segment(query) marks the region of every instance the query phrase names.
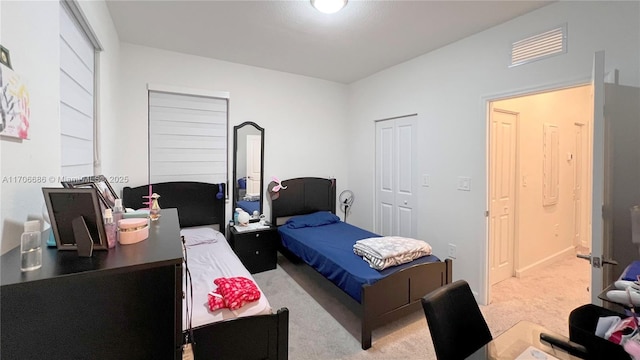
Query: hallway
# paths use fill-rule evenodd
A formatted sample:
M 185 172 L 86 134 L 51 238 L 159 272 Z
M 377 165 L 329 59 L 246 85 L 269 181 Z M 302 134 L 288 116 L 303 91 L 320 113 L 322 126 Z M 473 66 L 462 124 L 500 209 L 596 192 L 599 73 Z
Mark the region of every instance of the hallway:
M 532 275 L 527 275 L 521 278 L 512 277 L 493 286 L 491 290 L 492 301 L 489 306 L 480 306 L 494 336 L 502 332 L 521 320 L 528 320 L 542 325 L 560 334 L 568 336 L 568 315 L 574 308 L 590 302 L 590 294 L 587 289 L 590 283 L 590 265 L 587 261 L 574 257 L 570 257 L 565 260 L 559 261 Z

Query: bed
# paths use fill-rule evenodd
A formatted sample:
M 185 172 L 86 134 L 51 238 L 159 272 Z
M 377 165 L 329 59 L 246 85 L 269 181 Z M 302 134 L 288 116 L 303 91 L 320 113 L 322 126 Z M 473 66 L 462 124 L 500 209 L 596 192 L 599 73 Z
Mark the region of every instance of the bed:
M 179 221 L 184 242 L 187 263 L 191 276 L 191 286 L 187 287 L 186 276 L 183 280 L 184 293 L 193 293 L 193 304 L 185 299 L 182 304 L 183 335 L 193 340 L 193 350 L 195 358 L 220 359 L 275 359 L 280 360 L 288 358 L 288 310 L 283 308 L 274 313 L 266 297 L 262 295 L 259 300 L 249 303 L 236 310 L 222 309 L 211 313 L 207 308 L 207 294 L 215 288 L 213 279 L 220 277 L 242 276 L 252 280 L 251 274 L 242 264 L 231 248 L 222 234 L 218 230 L 225 226 L 225 199 L 217 199 L 217 194 L 225 191 L 219 185 L 195 182 L 169 182 L 152 184 L 153 192 L 160 194 L 160 208 L 177 208 Z M 123 190 L 123 203 L 125 207 L 136 209 L 145 207 L 143 196 L 148 195 L 148 185 L 132 188 L 127 186 Z M 190 325 L 187 311 L 187 304 L 192 313 Z
M 421 309 L 421 298 L 431 291 L 452 281 L 452 260 L 441 261 L 435 256 L 422 257 L 411 262 L 380 271 L 371 269 L 365 261 L 353 253 L 352 247 L 356 240 L 378 235 L 342 222 L 294 229 L 282 225 L 291 217 L 326 211 L 335 214 L 336 202 L 336 194 L 335 179 L 307 178 L 284 180 L 281 188 L 277 193 L 271 192 L 272 223 L 278 225 L 282 240 L 282 252 L 304 262 L 313 268 L 360 304 L 361 314 L 361 349 L 369 349 L 372 343 L 371 334 L 373 329 Z

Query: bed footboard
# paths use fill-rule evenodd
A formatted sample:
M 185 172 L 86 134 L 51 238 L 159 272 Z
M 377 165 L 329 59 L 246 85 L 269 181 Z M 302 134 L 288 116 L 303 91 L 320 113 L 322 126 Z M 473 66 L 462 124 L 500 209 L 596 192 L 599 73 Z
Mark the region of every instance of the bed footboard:
M 393 321 L 409 314 L 421 308 L 421 298 L 430 292 L 452 281 L 452 262 L 449 258 L 442 262 L 427 263 L 416 265 L 393 274 L 371 285 L 363 285 L 362 290 L 362 296 L 361 345 L 363 350 L 370 348 L 372 343 L 371 336 L 372 330 L 382 325 Z
M 193 329 L 194 342 L 193 349 L 195 359 L 239 359 L 256 360 L 260 359 L 277 360 L 288 360 L 288 329 L 289 313 L 287 308 L 282 308 L 275 314 L 254 316 L 237 318 L 206 325 Z

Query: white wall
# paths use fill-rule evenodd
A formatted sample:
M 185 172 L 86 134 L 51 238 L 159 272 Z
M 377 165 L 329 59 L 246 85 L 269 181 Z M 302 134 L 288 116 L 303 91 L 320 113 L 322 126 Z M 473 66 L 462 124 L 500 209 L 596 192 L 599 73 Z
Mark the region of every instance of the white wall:
M 30 218 L 40 218 L 44 202 L 41 187 L 46 186 L 60 186 L 58 180 L 60 175 L 59 66 L 59 3 L 55 1 L 1 1 L 0 31 L 2 35 L 2 45 L 9 49 L 13 69 L 24 78 L 30 93 L 31 114 L 30 119 L 29 140 L 19 141 L 4 137 L 0 138 L 0 171 L 2 175 L 0 186 L 0 254 L 18 245 L 23 222 Z M 104 49 L 100 56 L 101 64 L 99 90 L 101 106 L 98 115 L 106 125 L 113 120 L 115 106 L 112 95 L 117 84 L 112 74 L 117 67 L 117 62 L 119 42 L 104 2 L 91 1 L 80 4 Z M 46 177 L 47 183 L 26 183 L 20 176 Z
M 383 71 L 350 86 L 349 115 L 350 120 L 349 173 L 349 187 L 359 196 L 349 220 L 363 228 L 373 229 L 374 211 L 374 120 L 411 113 L 419 113 L 419 161 L 418 174 L 430 174 L 430 187 L 420 187 L 418 196 L 420 200 L 418 235 L 432 244 L 435 255 L 446 256 L 448 243 L 457 244 L 457 258 L 454 262 L 453 274 L 455 279 L 466 279 L 483 300 L 482 277 L 485 272 L 485 258 L 487 193 L 486 150 L 486 100 L 507 94 L 589 80 L 591 73 L 593 53 L 599 50 L 606 50 L 606 69 L 620 68 L 620 83 L 637 86 L 640 82 L 640 2 L 567 2 L 553 4 L 425 55 Z M 568 23 L 568 54 L 509 69 L 507 65 L 510 42 L 561 24 Z M 470 176 L 471 192 L 456 191 L 457 176 Z
M 346 125 L 347 121 L 347 86 L 333 82 L 168 51 L 123 43 L 121 47 L 120 116 L 116 121 L 119 131 L 117 145 L 113 147 L 113 154 L 119 158 L 116 174 L 130 177 L 130 187 L 148 184 L 148 134 L 147 83 L 211 91 L 224 91 L 230 93 L 229 110 L 229 177 L 231 179 L 233 126 L 246 121 L 253 121 L 265 129 L 265 152 L 264 156 L 265 188 L 273 176 L 283 179 L 304 176 L 337 177 L 338 190 L 346 186 L 347 164 L 345 157 L 347 150 Z M 265 201 L 264 214 L 270 215 L 269 201 Z

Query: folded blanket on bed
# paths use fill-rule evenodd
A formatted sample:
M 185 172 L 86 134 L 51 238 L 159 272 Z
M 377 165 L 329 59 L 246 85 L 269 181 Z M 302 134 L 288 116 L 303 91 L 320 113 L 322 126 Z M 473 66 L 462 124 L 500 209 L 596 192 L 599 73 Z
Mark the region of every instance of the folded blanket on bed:
M 214 280 L 214 284 L 218 286 L 215 291 L 211 291 L 208 295 L 208 300 L 209 310 L 214 311 L 223 308 L 228 308 L 231 310 L 235 310 L 250 302 L 255 301 L 260 299 L 261 294 L 256 285 L 253 281 L 244 277 L 233 277 L 229 278 L 218 278 Z
M 410 262 L 420 257 L 430 255 L 432 251 L 431 246 L 425 241 L 395 236 L 369 238 L 356 241 L 353 247 L 354 254 L 362 256 L 364 260 L 368 262 L 371 267 L 378 270 L 382 270 L 388 267 Z
M 260 200 L 260 196 L 258 195 L 250 194 L 243 197 L 243 200 L 248 201 L 255 202 L 253 201 L 258 201 Z

